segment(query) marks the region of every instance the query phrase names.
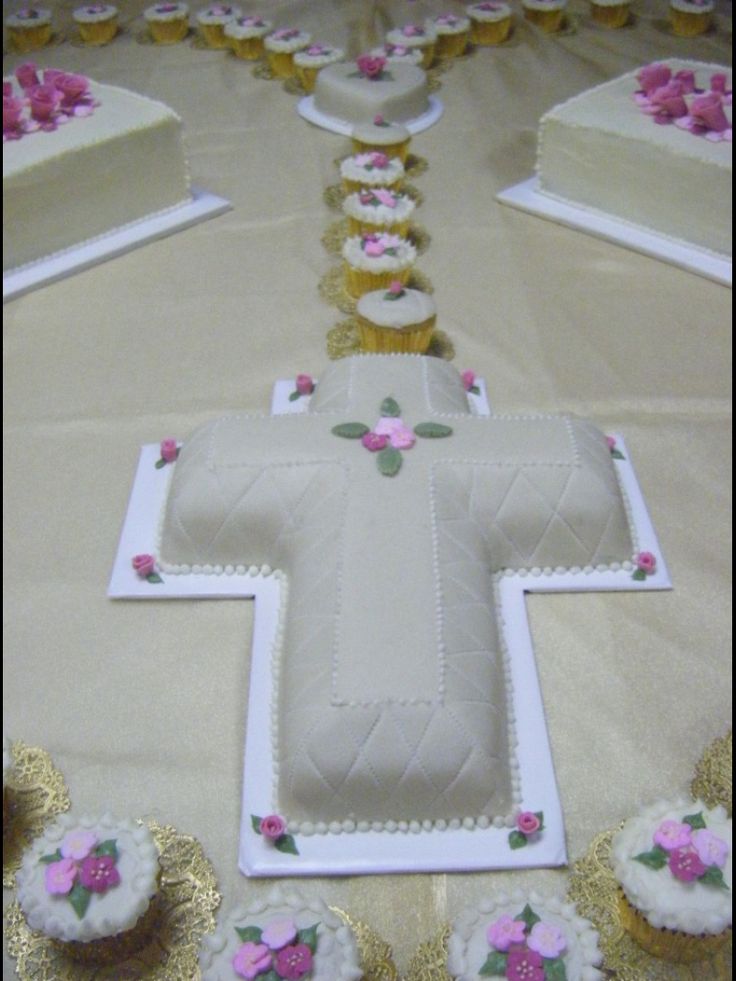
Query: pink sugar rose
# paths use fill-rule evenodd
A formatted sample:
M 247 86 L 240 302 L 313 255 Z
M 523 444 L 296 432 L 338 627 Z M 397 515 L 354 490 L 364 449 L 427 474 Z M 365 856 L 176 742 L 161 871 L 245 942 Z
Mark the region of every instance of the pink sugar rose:
M 178 453 L 178 448 L 176 440 L 172 438 L 166 438 L 160 442 L 160 449 L 161 457 L 166 463 L 170 463 L 176 461 Z
M 61 95 L 54 86 L 47 84 L 39 84 L 28 90 L 31 108 L 31 114 L 34 120 L 43 123 L 50 121 L 58 106 L 61 99 Z
M 2 86 L 3 84 L 3 98 L 8 98 L 12 97 L 13 92 L 12 85 L 11 81 L 3 81 Z
M 306 944 L 300 943 L 287 947 L 277 952 L 275 960 L 275 969 L 278 976 L 289 981 L 297 981 L 310 972 L 313 964 L 312 952 Z
M 296 378 L 296 389 L 299 394 L 304 396 L 311 395 L 313 392 L 315 387 L 314 382 L 311 376 L 307 374 L 298 374 Z
M 707 866 L 714 866 L 722 869 L 726 863 L 730 850 L 728 843 L 707 829 L 698 829 L 692 833 L 692 845 L 697 853 L 700 860 Z
M 22 89 L 27 89 L 40 84 L 40 79 L 37 70 L 37 66 L 33 63 L 29 62 L 21 65 L 16 69 L 15 74 L 17 80 Z
M 721 72 L 712 74 L 710 81 L 710 90 L 720 95 L 725 105 L 730 105 L 732 101 L 732 90 L 727 88 L 728 79 L 726 74 Z
M 527 939 L 527 944 L 530 949 L 537 952 L 544 958 L 553 959 L 559 957 L 567 947 L 565 934 L 555 925 L 541 921 L 534 924 Z
M 690 107 L 690 114 L 696 124 L 703 127 L 707 130 L 720 133 L 728 129 L 730 124 L 724 110 L 722 100 L 718 92 L 709 92 L 693 100 Z
M 467 370 L 462 372 L 461 377 L 463 385 L 466 391 L 470 391 L 475 384 L 476 377 L 475 373 L 471 370 Z
M 410 54 L 410 50 L 408 47 L 401 45 L 388 45 L 387 50 L 393 55 L 400 57 Z
M 516 819 L 517 829 L 523 834 L 527 836 L 531 835 L 539 831 L 541 824 L 539 817 L 535 813 L 528 811 L 524 811 L 519 814 Z
M 389 437 L 389 442 L 393 448 L 401 450 L 410 449 L 416 442 L 416 437 L 411 429 L 402 426 L 394 430 Z
M 525 938 L 525 922 L 518 920 L 514 920 L 510 915 L 503 915 L 486 929 L 486 937 L 489 944 L 498 951 L 505 952 L 513 945 L 523 943 Z
M 380 56 L 376 56 L 365 54 L 358 57 L 356 63 L 360 73 L 369 79 L 374 80 L 378 79 L 382 73 L 386 65 L 386 59 Z
M 414 37 L 423 36 L 425 33 L 424 29 L 419 25 L 415 24 L 407 24 L 402 28 L 401 33 L 407 37 Z
M 655 122 L 662 123 L 667 123 L 674 119 L 682 118 L 688 114 L 688 108 L 684 98 L 682 83 L 676 80 L 672 80 L 666 85 L 661 87 L 651 94 L 649 98 L 649 105 L 644 111 L 655 116 Z
M 374 428 L 375 433 L 389 437 L 396 431 L 405 428 L 404 425 L 403 420 L 397 417 L 381 417 Z
M 389 158 L 385 153 L 379 152 L 374 152 L 370 154 L 372 166 L 377 169 L 386 169 L 389 165 Z
M 271 841 L 275 841 L 282 837 L 286 832 L 286 823 L 282 817 L 274 814 L 264 817 L 260 822 L 260 830 L 262 835 Z
M 694 848 L 686 846 L 674 849 L 670 852 L 668 864 L 673 876 L 681 881 L 690 882 L 699 879 L 707 870 L 706 865 L 702 862 Z
M 542 956 L 535 951 L 519 948 L 512 948 L 508 954 L 505 977 L 514 981 L 544 981 L 545 975 Z
M 13 131 L 19 127 L 20 122 L 24 105 L 22 99 L 11 97 L 3 97 L 3 129 L 4 133 Z
M 381 114 L 377 114 L 373 120 L 374 125 L 378 126 L 382 126 L 386 125 L 384 118 Z
M 616 448 L 616 439 L 612 436 L 606 436 L 606 442 L 608 449 L 612 451 Z
M 63 858 L 59 861 L 48 864 L 45 870 L 45 886 L 46 890 L 49 894 L 66 895 L 70 892 L 77 874 L 77 868 L 74 862 L 71 858 Z
M 392 294 L 397 296 L 401 295 L 404 291 L 404 287 L 401 281 L 396 280 L 391 282 L 389 286 L 388 292 Z
M 233 969 L 237 975 L 250 981 L 266 971 L 271 967 L 272 957 L 270 950 L 266 945 L 248 941 L 239 947 L 232 961 Z
M 115 866 L 115 860 L 109 855 L 95 856 L 90 855 L 83 860 L 79 868 L 79 877 L 81 885 L 92 892 L 101 893 L 119 884 L 121 880 L 119 873 Z
M 87 78 L 79 74 L 71 73 L 62 73 L 54 82 L 56 88 L 63 94 L 63 105 L 72 104 L 77 101 L 85 95 L 89 88 L 89 82 Z
M 297 927 L 292 919 L 288 918 L 282 918 L 270 922 L 262 931 L 261 942 L 265 944 L 272 950 L 279 950 L 288 945 L 292 944 L 296 938 L 298 933 Z
M 64 838 L 61 844 L 60 850 L 63 857 L 79 861 L 89 856 L 92 851 L 98 842 L 97 836 L 93 833 L 82 829 L 78 829 L 67 834 Z
M 692 833 L 692 829 L 690 825 L 670 819 L 662 821 L 654 833 L 653 838 L 654 842 L 666 851 L 670 851 L 690 844 Z
M 643 551 L 638 554 L 636 560 L 637 568 L 647 574 L 653 574 L 656 570 L 657 561 L 656 556 L 652 553 L 647 551 Z
M 637 76 L 637 80 L 646 96 L 650 96 L 656 89 L 660 88 L 668 83 L 672 76 L 671 70 L 667 65 L 654 63 L 644 67 L 640 71 Z
M 373 196 L 383 205 L 390 208 L 395 208 L 397 204 L 398 198 L 390 191 L 384 188 L 378 188 L 373 192 Z
M 45 69 L 43 72 L 43 84 L 53 85 L 55 88 L 57 79 L 65 73 L 58 69 Z
M 386 250 L 385 246 L 379 238 L 370 236 L 364 239 L 364 251 L 367 256 L 374 257 L 379 257 L 383 255 Z
M 154 556 L 149 554 L 140 554 L 132 557 L 132 565 L 134 570 L 141 578 L 145 578 L 153 573 L 155 569 L 156 561 Z
M 367 432 L 361 439 L 362 445 L 371 452 L 378 452 L 384 449 L 388 444 L 388 436 L 374 432 Z
M 688 69 L 683 69 L 676 72 L 673 79 L 677 81 L 682 85 L 682 90 L 684 94 L 692 94 L 699 91 L 696 86 L 695 72 Z
M 300 33 L 296 28 L 282 28 L 273 33 L 272 38 L 279 40 L 290 40 L 296 37 Z

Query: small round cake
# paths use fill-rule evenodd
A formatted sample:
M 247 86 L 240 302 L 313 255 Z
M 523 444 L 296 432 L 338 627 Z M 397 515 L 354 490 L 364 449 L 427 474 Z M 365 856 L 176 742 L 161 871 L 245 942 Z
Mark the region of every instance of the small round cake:
M 631 3 L 620 0 L 591 0 L 590 9 L 593 20 L 601 26 L 610 29 L 617 29 L 623 27 L 629 22 L 631 7 Z
M 386 188 L 362 188 L 361 190 L 347 195 L 343 202 L 343 210 L 348 219 L 348 235 L 359 235 L 386 232 L 404 237 L 408 235 L 410 218 L 416 207 L 414 200 L 405 193 L 392 191 Z
M 674 33 L 682 37 L 694 37 L 704 33 L 710 28 L 715 7 L 714 0 L 670 0 L 669 12 L 671 25 Z
M 373 290 L 387 290 L 396 281 L 404 285 L 408 282 L 416 256 L 416 248 L 410 241 L 402 237 L 381 232 L 359 236 L 351 236 L 346 239 L 342 251 L 344 262 L 345 288 L 352 297 L 357 298 Z
M 82 42 L 93 46 L 106 44 L 113 40 L 118 31 L 118 9 L 111 4 L 99 3 L 93 3 L 74 9 L 73 18 L 77 26 Z
M 257 60 L 264 56 L 264 38 L 272 29 L 272 23 L 256 15 L 238 17 L 228 22 L 224 28 L 225 37 L 234 54 L 238 57 L 247 60 Z
M 154 42 L 161 44 L 170 44 L 177 43 L 185 39 L 189 31 L 189 9 L 187 3 L 171 2 L 161 2 L 148 7 L 144 12 L 144 18 Z
M 480 45 L 494 45 L 502 43 L 508 38 L 512 25 L 512 10 L 510 6 L 501 0 L 484 0 L 466 7 L 466 11 L 471 21 L 471 42 Z
M 391 157 L 397 157 L 405 164 L 411 139 L 410 131 L 403 125 L 386 121 L 383 116 L 379 114 L 370 121 L 358 124 L 353 129 L 351 135 L 354 153 L 377 152 L 382 152 Z
M 298 29 L 288 27 L 279 29 L 265 37 L 264 42 L 269 67 L 276 78 L 290 78 L 295 74 L 294 57 L 296 53 L 309 47 L 312 39 L 309 33 Z
M 370 353 L 407 353 L 424 354 L 428 349 L 436 321 L 436 305 L 429 294 L 403 286 L 400 281 L 391 284 L 387 290 L 377 290 L 366 293 L 358 300 L 356 311 L 361 350 Z
M 522 4 L 525 18 L 546 33 L 554 33 L 561 29 L 564 19 L 567 0 L 522 0 Z
M 371 50 L 371 55 L 384 58 L 389 62 L 397 64 L 403 64 L 421 67 L 423 60 L 421 50 L 414 48 L 410 48 L 404 45 L 396 45 L 387 43 Z
M 52 16 L 51 11 L 45 8 L 31 7 L 25 7 L 8 16 L 5 21 L 9 40 L 14 51 L 23 53 L 42 48 L 50 42 L 52 35 Z
M 556 897 L 543 897 L 534 892 L 527 894 L 516 891 L 509 895 L 502 893 L 481 901 L 476 907 L 465 911 L 454 922 L 448 944 L 448 968 L 450 976 L 457 981 L 482 981 L 488 977 L 523 978 L 564 978 L 568 981 L 595 981 L 603 976 L 598 968 L 602 961 L 597 933 L 590 922 L 578 915 L 574 905 Z
M 25 854 L 17 875 L 19 903 L 30 928 L 70 946 L 68 951 L 74 958 L 94 960 L 127 955 L 146 942 L 156 915 L 154 900 L 158 890 L 159 872 L 158 849 L 148 828 L 129 819 L 118 819 L 108 814 L 101 817 L 77 816 L 67 813 L 58 817 L 32 844 Z
M 265 897 L 249 905 L 236 908 L 224 921 L 215 933 L 205 938 L 200 955 L 200 965 L 203 981 L 236 981 L 243 978 L 303 978 L 307 981 L 359 981 L 363 976 L 356 943 L 350 928 L 319 899 L 307 900 L 294 890 L 277 886 Z
M 435 17 L 431 23 L 437 35 L 436 48 L 436 57 L 447 58 L 458 57 L 464 53 L 469 40 L 471 23 L 469 17 L 450 13 L 444 13 Z
M 385 39 L 387 43 L 420 51 L 422 56 L 421 67 L 426 70 L 431 66 L 434 60 L 437 38 L 437 33 L 431 21 L 423 24 L 409 23 L 400 28 L 396 28 L 387 32 Z
M 625 823 L 612 841 L 612 867 L 621 889 L 619 906 L 623 925 L 640 946 L 655 956 L 683 963 L 704 959 L 721 947 L 731 935 L 732 911 L 732 826 L 724 808 L 707 809 L 703 803 L 682 800 L 672 802 L 660 801 L 647 807 Z
M 301 51 L 297 52 L 294 56 L 294 63 L 296 75 L 306 93 L 313 93 L 318 73 L 328 65 L 343 61 L 345 54 L 343 50 L 339 48 L 322 44 L 314 44 Z
M 225 34 L 225 27 L 242 14 L 242 10 L 238 7 L 222 3 L 216 3 L 198 11 L 196 18 L 200 33 L 206 45 L 211 48 L 219 49 L 229 47 L 229 42 Z
M 398 157 L 390 157 L 381 151 L 372 151 L 367 153 L 357 154 L 346 158 L 340 165 L 340 174 L 346 195 L 365 188 L 373 188 L 382 187 L 399 191 L 404 181 L 405 173 L 404 166 Z

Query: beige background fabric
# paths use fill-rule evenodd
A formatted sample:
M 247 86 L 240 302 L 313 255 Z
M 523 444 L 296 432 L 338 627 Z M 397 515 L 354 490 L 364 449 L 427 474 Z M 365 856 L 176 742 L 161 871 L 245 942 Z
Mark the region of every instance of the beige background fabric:
M 236 865 L 252 607 L 248 601 L 110 602 L 104 595 L 141 443 L 189 434 L 197 425 L 233 410 L 267 411 L 273 380 L 325 368 L 327 332 L 344 317 L 318 295 L 318 280 L 334 264 L 319 239 L 336 215 L 323 203 L 323 189 L 337 182 L 335 159 L 349 150 L 347 140 L 306 124 L 280 83 L 256 79 L 249 64 L 184 43 L 167 49 L 138 43 L 140 6 L 124 6 L 125 33 L 98 51 L 74 46 L 69 2 L 55 8 L 66 41 L 36 54 L 38 65 L 72 70 L 161 99 L 182 114 L 193 182 L 232 200 L 231 212 L 12 302 L 5 306 L 5 729 L 11 738 L 47 749 L 66 778 L 75 808 L 154 818 L 198 837 L 215 866 L 226 911 L 269 885 L 243 878 Z M 730 56 L 730 5 L 717 11 L 717 30 L 695 41 L 673 38 L 666 25 L 666 4 L 636 2 L 636 24 L 614 33 L 594 27 L 584 0 L 572 0 L 573 32 L 544 37 L 516 16 L 516 30 L 506 46 L 479 50 L 442 75 L 443 119 L 413 142 L 430 169 L 415 181 L 426 199 L 416 215 L 432 239 L 418 266 L 434 285 L 441 329 L 452 339 L 458 369 L 472 368 L 486 379 L 493 407 L 505 412 L 573 412 L 624 434 L 674 581 L 673 592 L 531 596 L 528 606 L 572 860 L 582 855 L 593 836 L 654 798 L 684 792 L 703 748 L 727 729 L 730 717 L 730 290 L 652 259 L 496 204 L 495 193 L 533 173 L 538 117 L 555 103 L 641 64 L 670 55 L 726 64 Z M 368 922 L 393 946 L 399 966 L 455 912 L 497 885 L 565 888 L 564 870 L 515 874 L 385 876 L 303 881 L 300 886 Z M 394 24 L 462 5 L 359 0 L 265 1 L 243 6 L 358 53 Z

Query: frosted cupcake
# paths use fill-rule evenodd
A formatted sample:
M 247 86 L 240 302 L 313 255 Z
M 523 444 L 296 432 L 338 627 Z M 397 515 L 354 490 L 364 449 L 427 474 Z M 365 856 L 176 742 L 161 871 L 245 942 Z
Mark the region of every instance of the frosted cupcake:
M 579 916 L 574 905 L 556 897 L 544 897 L 534 892 L 527 894 L 516 891 L 509 895 L 502 893 L 479 902 L 476 907 L 464 911 L 453 924 L 448 944 L 448 968 L 450 976 L 457 981 L 481 981 L 486 978 L 497 977 L 565 979 L 569 981 L 595 981 L 603 976 L 598 968 L 603 959 L 598 946 L 598 935 L 589 921 Z
M 303 978 L 307 981 L 359 981 L 363 976 L 356 943 L 350 928 L 319 899 L 306 899 L 294 890 L 276 886 L 266 897 L 235 909 L 220 925 L 213 935 L 205 937 L 200 956 L 200 965 L 203 981 L 236 981 L 243 978 Z
M 343 200 L 343 210 L 348 218 L 348 235 L 359 235 L 386 232 L 404 237 L 408 235 L 410 218 L 416 206 L 414 200 L 404 193 L 398 193 L 385 188 L 372 189 L 365 188 L 350 194 Z
M 437 37 L 437 33 L 432 23 L 428 22 L 424 24 L 412 23 L 407 24 L 400 28 L 396 28 L 387 32 L 385 40 L 389 44 L 405 47 L 420 51 L 422 59 L 420 63 L 425 70 L 431 66 L 434 60 Z
M 45 8 L 27 7 L 19 10 L 7 17 L 5 22 L 8 33 L 8 38 L 13 49 L 19 53 L 24 53 L 41 48 L 48 44 L 52 36 L 52 18 L 51 11 Z
M 612 867 L 621 889 L 619 907 L 623 926 L 643 949 L 657 957 L 684 963 L 705 959 L 725 944 L 731 935 L 732 911 L 732 826 L 724 808 L 707 809 L 702 802 L 680 800 L 672 802 L 660 801 L 644 808 L 615 835 L 612 845 Z
M 208 47 L 219 49 L 228 47 L 229 43 L 225 33 L 225 26 L 243 14 L 241 9 L 232 5 L 217 3 L 198 11 L 196 19 L 201 36 Z
M 110 4 L 96 3 L 87 5 L 74 9 L 73 18 L 77 26 L 81 40 L 86 44 L 95 45 L 104 45 L 113 40 L 118 31 L 118 11 L 116 7 Z
M 509 35 L 512 25 L 512 10 L 510 6 L 501 0 L 485 0 L 467 7 L 466 11 L 471 21 L 471 42 L 478 45 L 493 45 L 503 43 Z
M 405 165 L 411 140 L 411 133 L 404 125 L 387 122 L 380 113 L 372 121 L 359 124 L 354 127 L 351 134 L 354 153 L 381 152 L 390 157 L 398 157 Z
M 673 31 L 676 35 L 684 37 L 694 37 L 706 32 L 711 26 L 713 13 L 715 5 L 713 0 L 670 0 L 669 14 Z
M 238 17 L 228 22 L 224 28 L 225 37 L 232 50 L 237 57 L 247 60 L 257 60 L 264 56 L 264 38 L 272 29 L 272 23 L 255 15 Z
M 451 13 L 444 13 L 434 18 L 431 23 L 437 35 L 436 48 L 435 53 L 437 57 L 448 58 L 457 57 L 463 54 L 469 41 L 471 24 L 469 17 L 456 15 Z
M 170 44 L 179 42 L 185 39 L 189 30 L 189 9 L 186 3 L 168 2 L 153 4 L 144 11 L 144 17 L 153 40 L 160 44 Z
M 149 829 L 128 819 L 117 819 L 108 814 L 102 817 L 74 816 L 68 813 L 62 815 L 35 840 L 25 854 L 17 878 L 19 903 L 30 928 L 60 942 L 70 956 L 80 960 L 107 960 L 128 955 L 146 943 L 155 920 L 156 906 L 152 901 L 157 894 L 159 877 L 158 850 Z
M 567 0 L 522 0 L 524 15 L 527 20 L 541 29 L 544 33 L 553 33 L 559 30 L 563 24 Z
M 266 36 L 264 42 L 268 63 L 274 76 L 278 78 L 289 78 L 295 74 L 294 55 L 299 51 L 305 50 L 311 44 L 311 35 L 307 32 L 294 28 L 282 28 Z
M 404 45 L 399 45 L 386 43 L 382 45 L 371 50 L 370 54 L 377 57 L 383 57 L 389 62 L 404 64 L 409 64 L 418 67 L 422 65 L 423 59 L 421 50 L 417 48 L 411 48 Z
M 416 249 L 410 241 L 402 237 L 383 233 L 347 237 L 343 247 L 342 254 L 344 261 L 345 287 L 350 295 L 357 298 L 373 290 L 387 290 L 395 280 L 405 286 L 410 276 L 412 267 L 416 259 Z
M 294 65 L 297 77 L 306 93 L 313 93 L 317 75 L 320 70 L 326 66 L 344 60 L 345 53 L 342 49 L 321 44 L 314 44 L 299 52 L 294 55 Z
M 430 294 L 407 288 L 399 281 L 395 281 L 387 288 L 366 293 L 357 301 L 356 313 L 361 351 L 373 353 L 425 353 L 429 346 L 436 321 L 436 306 Z
M 404 180 L 405 172 L 403 164 L 398 157 L 390 158 L 383 152 L 372 151 L 367 153 L 357 154 L 347 158 L 340 163 L 340 174 L 346 195 L 365 188 L 385 187 L 389 189 L 400 190 Z
M 630 17 L 631 3 L 618 0 L 591 0 L 590 10 L 593 20 L 602 27 L 613 29 L 624 27 L 628 22 Z

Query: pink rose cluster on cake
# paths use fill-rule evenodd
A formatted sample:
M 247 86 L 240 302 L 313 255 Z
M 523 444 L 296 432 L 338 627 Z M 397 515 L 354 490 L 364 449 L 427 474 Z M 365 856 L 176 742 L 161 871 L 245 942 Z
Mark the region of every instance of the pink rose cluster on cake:
M 656 124 L 663 125 L 674 124 L 679 128 L 713 142 L 732 142 L 732 122 L 727 113 L 732 104 L 732 93 L 728 86 L 728 79 L 725 72 L 713 72 L 707 81 L 708 88 L 699 87 L 695 70 L 684 68 L 674 72 L 668 64 L 656 63 L 643 67 L 636 77 L 641 87 L 634 94 L 635 101 L 643 113 L 651 117 Z
M 3 141 L 16 140 L 30 133 L 51 132 L 74 117 L 89 116 L 99 104 L 91 94 L 89 81 L 85 76 L 54 69 L 45 69 L 40 77 L 36 65 L 27 62 L 16 69 L 17 89 L 9 79 L 3 81 Z

